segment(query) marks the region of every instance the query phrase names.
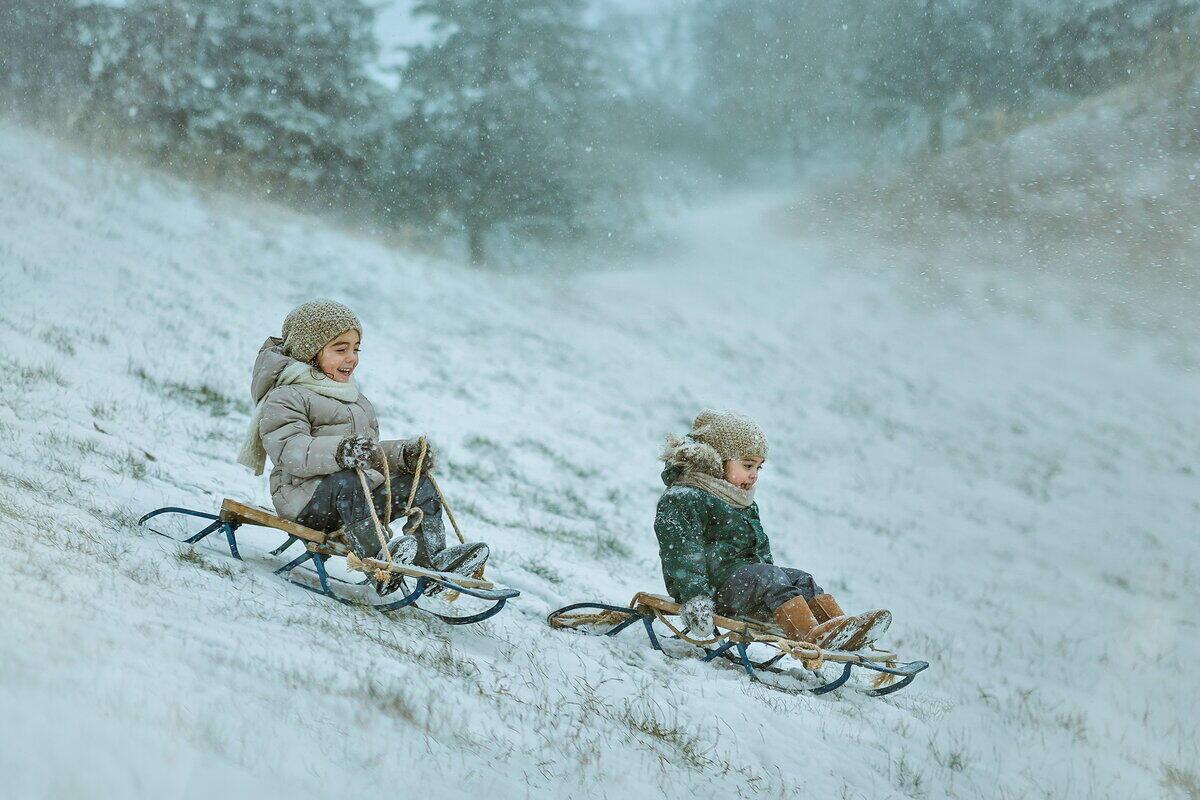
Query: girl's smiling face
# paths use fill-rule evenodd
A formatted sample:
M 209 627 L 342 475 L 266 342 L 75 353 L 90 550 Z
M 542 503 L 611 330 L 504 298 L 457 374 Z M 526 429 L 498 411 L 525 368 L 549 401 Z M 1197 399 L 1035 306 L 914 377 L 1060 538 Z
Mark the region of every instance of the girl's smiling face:
M 358 363 L 361 337 L 357 330 L 352 329 L 342 334 L 326 345 L 318 354 L 316 358 L 316 365 L 319 370 L 328 377 L 338 382 L 349 382 L 352 374 Z
M 754 487 L 765 459 L 757 457 L 744 457 L 746 458 L 728 460 L 724 462 L 724 477 L 726 481 L 744 490 L 748 491 Z

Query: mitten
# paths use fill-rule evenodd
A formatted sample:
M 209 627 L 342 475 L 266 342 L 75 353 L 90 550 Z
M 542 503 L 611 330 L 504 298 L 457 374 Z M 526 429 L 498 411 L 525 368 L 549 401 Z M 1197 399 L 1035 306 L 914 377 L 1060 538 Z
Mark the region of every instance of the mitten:
M 338 447 L 335 457 L 336 463 L 343 469 L 356 469 L 369 466 L 378 446 L 376 442 L 368 437 L 356 436 L 344 437 Z
M 714 603 L 712 599 L 704 596 L 697 596 L 685 602 L 682 606 L 680 612 L 681 619 L 688 629 L 688 636 L 697 639 L 711 639 L 714 635 Z
M 411 474 L 415 474 L 420 453 L 420 439 L 411 439 L 405 441 L 402 447 L 401 456 L 405 471 Z M 437 462 L 433 445 L 426 438 L 426 453 L 424 462 L 421 468 L 422 474 L 427 474 L 435 470 Z

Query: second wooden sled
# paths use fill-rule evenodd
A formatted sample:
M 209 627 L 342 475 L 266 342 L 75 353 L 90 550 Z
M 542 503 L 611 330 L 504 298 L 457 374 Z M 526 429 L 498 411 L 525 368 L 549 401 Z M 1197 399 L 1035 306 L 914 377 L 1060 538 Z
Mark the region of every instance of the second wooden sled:
M 412 565 L 386 562 L 374 559 L 357 559 L 347 546 L 331 535 L 276 516 L 268 511 L 225 498 L 218 515 L 177 507 L 159 508 L 141 517 L 139 526 L 157 517 L 172 514 L 211 520 L 207 527 L 183 540 L 148 526 L 148 530 L 182 544 L 194 545 L 206 537 L 219 531 L 225 535 L 232 557 L 242 561 L 235 532 L 242 524 L 275 529 L 287 534 L 287 539 L 270 553 L 279 556 L 292 545 L 300 541 L 306 550 L 303 554 L 275 570 L 275 574 L 304 589 L 346 604 L 356 604 L 360 602 L 337 595 L 331 583 L 348 583 L 328 574 L 324 562 L 331 557 L 345 557 L 350 568 L 375 574 L 386 572 L 401 576 L 400 599 L 364 604 L 385 613 L 411 607 L 437 617 L 448 624 L 461 625 L 482 621 L 501 611 L 507 602 L 521 594 L 518 590 L 497 586 L 489 581 L 463 575 L 433 571 Z M 459 594 L 494 602 L 492 606 L 476 614 L 454 616 L 438 613 L 417 605 L 418 600 L 434 585 Z M 319 589 L 292 577 L 292 572 L 303 567 L 309 561 L 319 582 Z M 357 585 L 369 583 L 368 577 Z
M 704 663 L 720 657 L 738 663 L 752 680 L 759 680 L 758 671 L 782 673 L 774 664 L 789 656 L 814 673 L 826 663 L 844 664 L 842 671 L 837 678 L 806 692 L 818 695 L 836 690 L 848 681 L 855 666 L 877 673 L 872 688 L 866 694 L 878 697 L 899 691 L 912 683 L 917 674 L 929 667 L 926 661 L 899 662 L 895 653 L 877 649 L 854 652 L 822 649 L 812 644 L 786 639 L 777 628 L 751 620 L 714 615 L 714 624 L 718 634 L 711 640 L 697 640 L 688 636 L 686 627 L 682 631 L 667 618 L 678 616 L 681 606 L 667 597 L 649 593 L 637 593 L 627 607 L 593 603 L 575 603 L 549 613 L 547 620 L 552 628 L 576 629 L 584 625 L 609 626 L 603 635 L 614 636 L 631 626 L 641 623 L 654 650 L 664 651 L 653 623 L 661 622 L 675 638 L 701 648 L 705 652 Z M 763 661 L 753 661 L 748 648 L 755 643 L 774 648 L 775 654 Z

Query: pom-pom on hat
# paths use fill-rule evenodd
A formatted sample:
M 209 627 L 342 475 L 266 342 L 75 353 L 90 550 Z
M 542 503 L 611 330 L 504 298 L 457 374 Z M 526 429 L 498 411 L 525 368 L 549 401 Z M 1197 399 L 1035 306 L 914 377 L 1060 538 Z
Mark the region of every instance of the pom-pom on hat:
M 292 310 L 284 320 L 282 328 L 284 354 L 302 362 L 309 362 L 330 342 L 349 330 L 356 330 L 362 337 L 362 326 L 356 315 L 346 306 L 333 300 L 317 299 L 303 304 Z

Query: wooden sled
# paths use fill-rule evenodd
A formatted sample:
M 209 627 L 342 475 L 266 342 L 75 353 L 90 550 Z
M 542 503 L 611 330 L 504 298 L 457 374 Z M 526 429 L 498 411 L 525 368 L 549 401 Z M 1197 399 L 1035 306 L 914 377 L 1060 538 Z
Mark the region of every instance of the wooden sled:
M 854 652 L 823 649 L 810 643 L 790 640 L 776 627 L 760 621 L 714 615 L 715 638 L 703 640 L 690 637 L 686 628 L 681 630 L 670 619 L 678 617 L 682 605 L 664 596 L 650 593 L 637 593 L 627 607 L 593 603 L 576 603 L 559 609 L 548 615 L 547 622 L 553 628 L 574 630 L 584 626 L 608 627 L 603 636 L 613 636 L 641 621 L 653 649 L 663 651 L 654 623 L 660 622 L 675 638 L 703 649 L 705 663 L 721 657 L 739 664 L 752 680 L 759 680 L 758 671 L 785 672 L 774 665 L 786 657 L 799 661 L 805 668 L 815 672 L 826 663 L 844 664 L 841 674 L 835 679 L 808 691 L 818 695 L 833 691 L 847 682 L 855 666 L 877 673 L 869 696 L 882 696 L 899 691 L 912 683 L 918 673 L 930 666 L 924 661 L 901 663 L 895 653 L 875 648 Z M 756 662 L 750 658 L 748 648 L 755 644 L 766 645 L 777 651 L 769 659 Z
M 177 507 L 164 507 L 148 513 L 139 520 L 139 526 L 159 516 L 173 514 L 212 520 L 209 524 L 197 533 L 183 540 L 146 526 L 148 530 L 183 544 L 194 544 L 219 530 L 225 534 L 232 557 L 241 560 L 235 533 L 240 526 L 247 525 L 276 529 L 286 534 L 288 538 L 270 554 L 277 557 L 298 541 L 306 548 L 303 554 L 275 570 L 275 574 L 304 589 L 349 604 L 356 602 L 340 596 L 333 591 L 331 582 L 348 583 L 328 575 L 324 562 L 331 557 L 345 558 L 349 569 L 363 572 L 369 575 L 359 585 L 394 575 L 400 575 L 403 596 L 398 600 L 366 604 L 385 613 L 410 606 L 438 617 L 449 624 L 470 624 L 489 618 L 500 611 L 510 599 L 519 596 L 519 591 L 497 586 L 489 581 L 473 577 L 424 569 L 416 566 L 372 559 L 358 559 L 337 534 L 321 532 L 276 516 L 268 511 L 230 499 L 224 499 L 218 515 Z M 461 616 L 443 615 L 418 606 L 416 601 L 433 587 L 440 587 L 451 592 L 492 601 L 493 606 L 476 614 Z M 319 583 L 319 589 L 296 579 L 291 574 L 302 566 L 309 561 Z M 410 592 L 407 586 L 409 579 L 414 583 Z

